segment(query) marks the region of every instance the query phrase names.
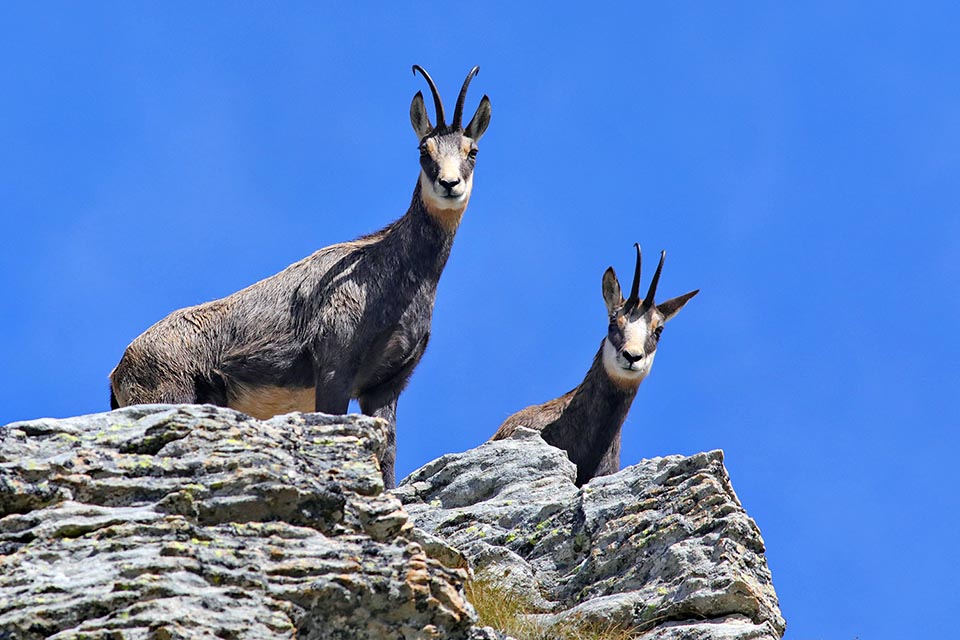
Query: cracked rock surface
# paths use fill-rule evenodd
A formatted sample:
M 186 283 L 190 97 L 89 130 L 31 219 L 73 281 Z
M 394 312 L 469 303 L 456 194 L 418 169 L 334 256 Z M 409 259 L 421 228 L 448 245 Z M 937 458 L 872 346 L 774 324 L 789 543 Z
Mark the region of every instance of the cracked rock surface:
M 379 640 L 383 638 L 495 638 L 493 633 L 473 627 L 475 616 L 463 593 L 466 569 L 446 566 L 426 553 L 398 499 L 383 491 L 377 460 L 384 448 L 385 431 L 380 421 L 359 416 L 332 417 L 321 414 L 292 414 L 261 422 L 231 410 L 207 406 L 136 406 L 107 413 L 60 420 L 34 420 L 0 427 L 0 639 L 71 639 L 282 638 Z
M 722 451 L 644 460 L 613 475 L 596 478 L 579 490 L 574 484 L 575 468 L 562 451 L 546 444 L 535 431 L 520 429 L 512 439 L 489 442 L 465 453 L 445 455 L 411 474 L 395 492 L 418 527 L 464 552 L 478 577 L 493 582 L 541 611 L 545 622 L 575 619 L 632 628 L 642 639 L 743 640 L 778 640 L 786 630 L 764 554 L 764 544 L 758 528 L 739 503 L 723 463 Z
M 514 437 L 441 458 L 414 472 L 396 492 L 384 494 L 377 461 L 385 446 L 383 423 L 367 417 L 292 414 L 262 421 L 216 406 L 144 406 L 62 420 L 34 420 L 0 427 L 0 640 L 94 640 L 207 638 L 397 639 L 510 640 L 492 630 L 475 626 L 476 616 L 463 594 L 469 570 L 531 604 L 545 623 L 576 619 L 633 628 L 639 638 L 714 640 L 780 639 L 784 629 L 758 529 L 740 506 L 718 452 L 650 459 L 576 489 L 574 468 L 563 452 L 544 443 L 538 434 L 521 428 Z

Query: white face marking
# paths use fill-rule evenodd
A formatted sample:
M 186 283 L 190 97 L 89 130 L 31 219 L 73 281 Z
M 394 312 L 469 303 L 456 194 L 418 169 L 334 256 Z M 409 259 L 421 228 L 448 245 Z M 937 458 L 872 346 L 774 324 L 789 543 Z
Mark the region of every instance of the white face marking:
M 468 203 L 472 189 L 472 175 L 461 183 L 463 190 L 461 195 L 455 198 L 444 197 L 438 193 L 438 189 L 446 190 L 430 181 L 427 175 L 421 170 L 420 178 L 421 188 L 421 195 L 429 213 L 447 226 L 456 227 Z
M 452 195 L 461 195 L 465 189 L 460 173 L 461 157 L 449 155 L 444 155 L 438 163 L 438 182 L 437 186 L 442 189 L 444 194 L 448 193 L 439 183 L 440 179 L 447 182 L 460 182 L 448 192 Z
M 446 134 L 437 138 L 428 138 L 421 143 L 421 163 L 433 164 L 428 173 L 422 169 L 420 175 L 420 187 L 421 197 L 429 213 L 444 226 L 451 230 L 457 226 L 470 198 L 473 182 L 473 172 L 468 159 L 474 144 L 468 137 Z
M 443 173 L 439 174 L 438 181 L 431 182 L 425 172 L 421 171 L 420 179 L 422 191 L 425 198 L 429 197 L 438 209 L 451 210 L 465 208 L 466 204 L 469 199 L 472 188 L 473 178 L 472 174 L 450 190 L 440 184 L 439 179 L 443 179 L 449 182 L 459 178 L 459 173 L 454 173 L 452 178 L 448 177 Z
M 609 336 L 604 342 L 603 359 L 605 370 L 612 379 L 622 384 L 637 385 L 649 374 L 656 354 L 656 341 L 651 339 L 652 330 L 660 323 L 659 317 L 652 309 L 638 317 L 625 316 L 618 310 L 617 327 L 610 330 L 618 333 L 619 350 L 615 347 Z M 654 345 L 653 349 L 647 350 L 651 341 Z
M 607 374 L 614 382 L 626 386 L 635 386 L 641 383 L 649 373 L 655 356 L 655 352 L 645 356 L 637 362 L 630 363 L 619 354 L 609 339 L 604 339 L 602 361 Z
M 645 346 L 648 336 L 648 329 L 646 317 L 641 317 L 634 321 L 628 321 L 623 330 L 623 344 L 621 350 L 626 351 L 634 355 L 645 355 Z

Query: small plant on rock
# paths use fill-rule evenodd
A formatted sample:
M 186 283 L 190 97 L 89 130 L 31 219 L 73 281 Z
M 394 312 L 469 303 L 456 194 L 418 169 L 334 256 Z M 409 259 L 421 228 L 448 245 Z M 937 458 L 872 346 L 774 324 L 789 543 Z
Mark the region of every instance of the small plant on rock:
M 639 636 L 637 629 L 610 622 L 606 623 L 574 619 L 567 619 L 551 624 L 545 622 L 535 614 L 541 613 L 531 603 L 510 590 L 492 581 L 480 579 L 469 582 L 466 588 L 466 596 L 477 612 L 480 626 L 489 626 L 518 640 L 630 640 Z

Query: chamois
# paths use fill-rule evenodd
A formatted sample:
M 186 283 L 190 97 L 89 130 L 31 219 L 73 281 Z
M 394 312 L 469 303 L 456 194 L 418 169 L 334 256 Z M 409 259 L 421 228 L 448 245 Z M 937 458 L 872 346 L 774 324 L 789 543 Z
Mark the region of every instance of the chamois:
M 387 450 L 380 466 L 386 487 L 395 486 L 396 408 L 398 398 L 427 347 L 437 284 L 448 258 L 457 228 L 471 195 L 478 142 L 492 117 L 489 98 L 485 95 L 465 129 L 461 123 L 468 86 L 480 67 L 470 69 L 459 93 L 451 125 L 446 123 L 442 101 L 433 80 L 420 65 L 414 65 L 432 91 L 437 123 L 432 126 L 420 91 L 413 98 L 409 116 L 419 142 L 420 172 L 407 213 L 386 227 L 356 240 L 325 247 L 276 274 L 224 298 L 175 311 L 134 339 L 111 374 L 111 408 L 142 403 L 209 403 L 233 408 L 260 419 L 292 411 L 345 414 L 353 397 L 364 414 L 384 418 L 389 424 Z
M 621 428 L 640 384 L 650 372 L 664 324 L 676 315 L 699 290 L 695 290 L 656 305 L 654 299 L 665 256 L 663 252 L 646 296 L 642 301 L 638 299 L 641 265 L 640 245 L 636 244 L 636 265 L 630 298 L 622 299 L 620 284 L 612 267 L 607 269 L 602 278 L 602 291 L 609 316 L 608 331 L 582 383 L 562 396 L 539 405 L 530 406 L 508 417 L 490 440 L 503 439 L 510 436 L 520 426 L 538 430 L 546 442 L 565 451 L 577 468 L 576 486 L 582 486 L 595 476 L 615 473 L 620 467 Z

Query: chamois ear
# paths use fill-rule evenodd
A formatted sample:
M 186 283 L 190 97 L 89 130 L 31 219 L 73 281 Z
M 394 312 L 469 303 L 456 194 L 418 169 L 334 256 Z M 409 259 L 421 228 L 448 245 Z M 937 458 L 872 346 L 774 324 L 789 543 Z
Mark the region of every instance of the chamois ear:
M 689 300 L 699 293 L 698 289 L 666 301 L 656 306 L 657 310 L 664 316 L 664 322 L 668 321 L 678 313 L 685 305 Z
M 622 297 L 621 289 L 617 277 L 613 268 L 609 267 L 604 273 L 602 283 L 602 291 L 605 303 L 609 314 L 612 314 L 623 305 L 624 301 Z
M 410 110 L 410 116 L 413 127 L 419 139 L 423 138 L 431 132 L 433 128 L 426 110 L 422 93 L 419 90 L 413 99 Z
M 484 95 L 473 117 L 467 126 L 464 132 L 466 136 L 471 138 L 475 141 L 479 141 L 489 125 L 491 116 L 491 105 L 488 96 Z

